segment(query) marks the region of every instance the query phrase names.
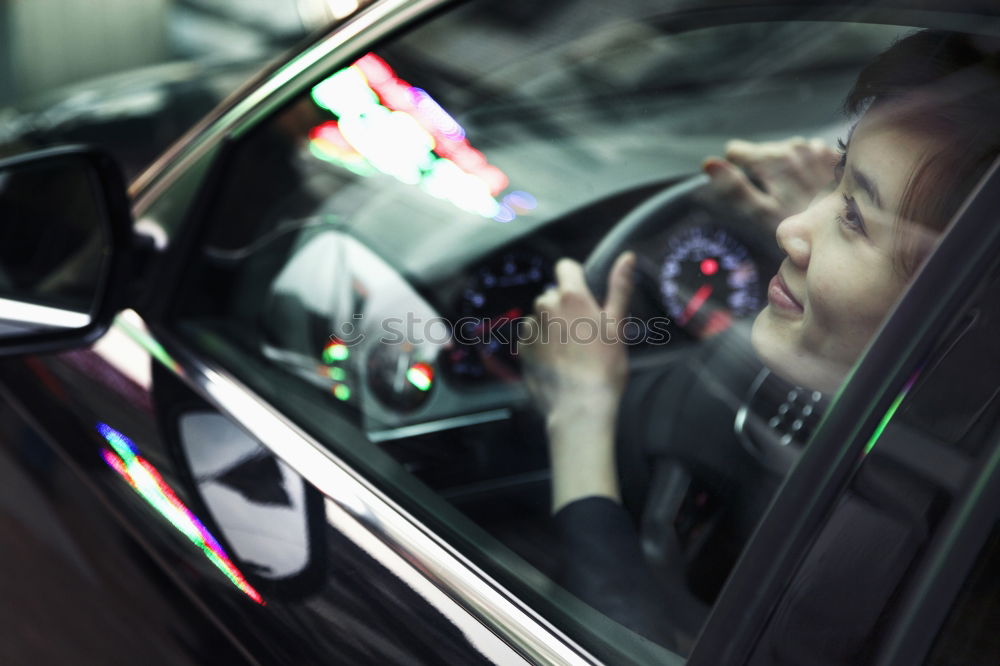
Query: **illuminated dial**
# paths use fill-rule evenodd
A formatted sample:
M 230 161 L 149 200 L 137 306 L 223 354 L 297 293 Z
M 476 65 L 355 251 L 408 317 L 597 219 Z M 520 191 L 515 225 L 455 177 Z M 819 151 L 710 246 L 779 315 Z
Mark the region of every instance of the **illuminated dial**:
M 419 347 L 407 342 L 401 343 L 382 343 L 373 349 L 367 358 L 367 379 L 370 390 L 384 405 L 398 411 L 410 411 L 422 405 L 430 396 L 434 386 L 433 351 L 427 347 Z
M 755 315 L 763 305 L 757 266 L 744 245 L 729 233 L 721 229 L 708 227 L 690 227 L 670 235 L 660 273 L 661 293 L 668 312 L 675 323 L 699 337 L 708 337 L 729 328 L 733 320 Z
M 488 377 L 499 379 L 516 379 L 519 375 L 516 358 L 513 353 L 516 346 L 516 331 L 519 320 L 530 314 L 535 299 L 553 280 L 551 262 L 544 256 L 529 251 L 514 251 L 506 253 L 478 270 L 463 289 L 459 306 L 460 319 L 456 321 L 453 341 L 445 350 L 450 376 L 457 380 L 475 380 Z

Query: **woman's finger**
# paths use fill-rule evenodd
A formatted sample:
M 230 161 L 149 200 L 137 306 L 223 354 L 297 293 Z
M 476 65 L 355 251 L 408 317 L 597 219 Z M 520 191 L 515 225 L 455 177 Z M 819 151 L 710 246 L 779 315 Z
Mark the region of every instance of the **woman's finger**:
M 515 355 L 526 357 L 530 355 L 540 336 L 540 323 L 538 317 L 530 315 L 521 319 L 517 324 L 517 342 Z
M 775 156 L 776 152 L 772 142 L 761 142 L 757 143 L 738 139 L 733 139 L 726 142 L 724 151 L 725 159 L 741 167 L 747 167 L 753 164 Z
M 610 318 L 617 324 L 626 316 L 633 289 L 634 281 L 633 276 L 637 259 L 632 251 L 627 251 L 618 256 L 609 273 L 607 296 L 604 307 Z
M 709 176 L 714 187 L 725 197 L 742 209 L 749 213 L 756 214 L 773 215 L 776 211 L 777 206 L 773 197 L 763 192 L 751 182 L 746 174 L 740 169 L 727 161 L 716 158 L 709 158 L 703 163 L 703 168 Z
M 582 265 L 578 262 L 568 258 L 562 258 L 555 264 L 555 272 L 559 287 L 561 292 L 571 292 L 585 294 L 590 294 L 586 281 L 584 271 Z
M 559 292 L 558 288 L 553 286 L 548 288 L 537 297 L 533 304 L 534 313 L 538 314 L 555 309 L 557 307 L 559 298 Z

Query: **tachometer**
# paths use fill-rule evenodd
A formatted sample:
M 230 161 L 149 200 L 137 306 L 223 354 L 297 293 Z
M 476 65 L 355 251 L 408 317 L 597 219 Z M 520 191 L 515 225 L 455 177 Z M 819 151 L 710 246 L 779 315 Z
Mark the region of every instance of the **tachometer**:
M 675 323 L 698 337 L 708 337 L 729 328 L 733 320 L 754 315 L 763 305 L 758 268 L 745 245 L 730 233 L 720 228 L 696 226 L 683 229 L 668 237 L 666 250 L 660 272 L 660 289 L 668 312 Z
M 460 381 L 492 377 L 498 379 L 514 379 L 518 377 L 517 360 L 512 353 L 515 348 L 517 322 L 530 313 L 534 300 L 553 280 L 552 264 L 545 256 L 529 251 L 510 251 L 479 269 L 462 289 L 459 307 L 460 319 L 455 322 L 453 341 L 445 351 L 451 378 Z

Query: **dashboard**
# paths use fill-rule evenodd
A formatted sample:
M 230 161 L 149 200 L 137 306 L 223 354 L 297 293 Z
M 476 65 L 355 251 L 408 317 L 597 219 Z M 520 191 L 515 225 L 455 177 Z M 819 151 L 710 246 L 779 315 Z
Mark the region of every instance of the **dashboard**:
M 309 332 L 297 339 L 271 337 L 263 345 L 264 354 L 328 393 L 332 400 L 357 409 L 373 442 L 383 442 L 510 418 L 514 411 L 531 408 L 516 352 L 519 325 L 532 312 L 534 299 L 555 282 L 554 264 L 564 254 L 582 261 L 595 240 L 580 233 L 582 211 L 546 225 L 536 232 L 484 253 L 469 265 L 430 282 L 404 275 L 357 238 L 340 229 L 312 229 L 274 280 L 266 309 L 287 323 L 290 309 L 303 321 L 280 328 Z M 637 289 L 631 306 L 635 326 L 624 338 L 638 351 L 652 353 L 665 344 L 671 352 L 722 333 L 740 321 L 752 318 L 765 302 L 764 284 L 777 267 L 771 241 L 738 221 L 704 207 L 695 207 L 680 219 L 668 220 L 633 246 L 637 254 Z M 659 338 L 649 324 L 659 322 Z
M 536 517 L 548 515 L 550 484 L 544 424 L 522 377 L 516 346 L 519 323 L 532 312 L 536 297 L 555 282 L 554 265 L 563 255 L 582 261 L 631 209 L 650 196 L 647 188 L 626 205 L 615 205 L 611 214 L 594 203 L 477 253 L 474 258 L 433 276 L 405 271 L 356 235 L 332 224 L 297 228 L 265 297 L 263 320 L 272 323 L 260 340 L 262 354 L 323 393 L 331 408 L 355 416 L 371 442 L 407 471 L 532 562 L 548 562 L 546 537 L 530 538 Z M 721 207 L 696 204 L 671 219 L 656 220 L 627 246 L 637 253 L 636 286 L 629 314 L 640 323 L 635 336 L 626 335 L 632 361 L 651 361 L 652 376 L 676 369 L 671 364 L 712 348 L 711 340 L 726 341 L 722 334 L 750 321 L 766 302 L 765 285 L 781 260 L 771 233 Z M 648 411 L 649 405 L 677 404 L 700 395 L 691 376 L 682 381 L 657 383 L 664 392 L 683 384 L 679 394 L 655 395 L 656 400 L 630 400 L 620 419 L 637 436 L 622 439 L 644 447 L 646 432 L 696 431 L 699 437 L 666 437 L 693 446 L 680 452 L 694 465 L 726 472 L 726 478 L 752 489 L 747 496 L 765 497 L 775 481 L 748 464 L 727 412 L 711 402 L 682 408 L 676 420 L 663 409 Z M 700 480 L 691 487 L 678 511 L 677 537 L 694 552 L 727 552 L 726 539 L 741 534 L 739 525 L 716 525 L 726 501 L 726 487 Z M 644 457 L 622 483 L 627 492 L 639 498 L 646 487 L 632 477 L 646 468 Z M 721 582 L 715 573 L 701 573 L 697 579 L 711 582 L 699 594 L 709 600 Z M 655 340 L 653 321 L 666 323 L 666 336 Z M 697 446 L 704 441 L 731 441 L 733 446 Z M 629 447 L 620 447 L 621 461 L 633 460 Z M 721 562 L 716 571 L 728 571 L 729 563 Z M 633 506 L 642 500 L 623 496 Z

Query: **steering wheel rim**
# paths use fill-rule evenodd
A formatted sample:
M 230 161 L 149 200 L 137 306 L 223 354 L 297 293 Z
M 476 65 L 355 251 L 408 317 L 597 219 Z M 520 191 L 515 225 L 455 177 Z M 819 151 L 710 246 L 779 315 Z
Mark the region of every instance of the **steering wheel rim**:
M 606 295 L 607 277 L 617 256 L 636 239 L 641 237 L 656 225 L 662 224 L 663 219 L 675 219 L 691 205 L 691 201 L 708 187 L 710 180 L 706 174 L 697 174 L 683 179 L 667 187 L 632 210 L 611 229 L 590 253 L 583 264 L 585 278 L 588 286 L 598 302 L 603 302 Z

